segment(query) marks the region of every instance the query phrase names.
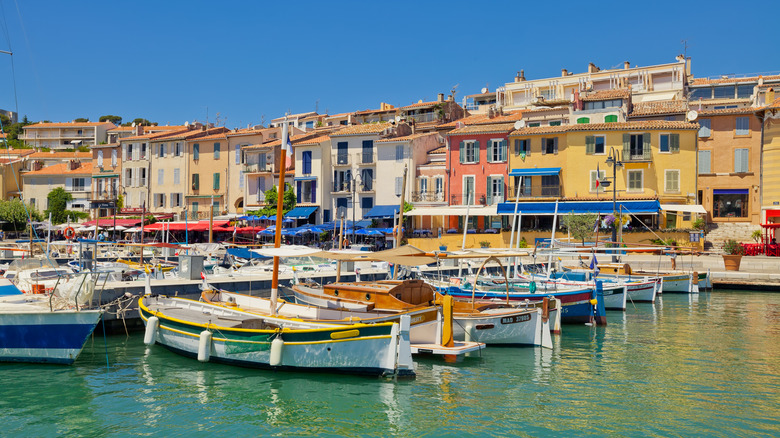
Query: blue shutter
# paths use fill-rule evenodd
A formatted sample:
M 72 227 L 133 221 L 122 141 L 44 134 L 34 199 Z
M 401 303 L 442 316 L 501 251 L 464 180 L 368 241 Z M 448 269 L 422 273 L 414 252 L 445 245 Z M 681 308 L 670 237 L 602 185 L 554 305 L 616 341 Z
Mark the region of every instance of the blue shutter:
M 710 137 L 711 135 L 711 120 L 709 119 L 702 119 L 700 120 L 699 121 L 700 127 L 698 135 L 700 137 Z
M 299 203 L 301 202 L 301 187 L 302 183 L 301 181 L 297 181 L 297 193 L 296 202 Z
M 311 183 L 311 199 L 312 203 L 316 203 L 316 180 L 313 180 Z
M 699 154 L 698 167 L 698 174 L 707 174 L 711 173 L 711 151 L 707 150 L 701 150 L 697 153 Z

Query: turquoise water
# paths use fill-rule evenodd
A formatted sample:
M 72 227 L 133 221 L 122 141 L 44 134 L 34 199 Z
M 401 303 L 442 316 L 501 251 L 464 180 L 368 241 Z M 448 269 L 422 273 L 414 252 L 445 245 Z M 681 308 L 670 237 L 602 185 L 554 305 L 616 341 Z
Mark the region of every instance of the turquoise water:
M 158 346 L 144 347 L 141 334 L 108 337 L 109 369 L 102 334 L 89 344 L 73 367 L 0 364 L 0 436 L 308 436 L 723 436 L 780 436 L 780 293 L 712 292 L 698 296 L 664 295 L 659 303 L 630 305 L 627 312 L 608 312 L 608 327 L 565 326 L 554 350 L 487 348 L 481 356 L 450 365 L 440 360 L 417 360 L 417 380 L 396 382 L 378 379 L 318 374 L 269 372 L 202 363 L 176 355 Z

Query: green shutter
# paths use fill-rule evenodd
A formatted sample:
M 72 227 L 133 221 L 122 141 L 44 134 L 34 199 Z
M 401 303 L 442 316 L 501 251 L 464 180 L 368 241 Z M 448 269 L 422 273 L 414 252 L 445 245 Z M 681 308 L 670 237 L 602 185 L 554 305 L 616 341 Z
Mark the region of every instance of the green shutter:
M 487 203 L 488 205 L 492 205 L 492 177 L 488 175 L 487 180 Z
M 595 136 L 586 136 L 586 153 L 587 155 L 591 155 L 595 153 Z
M 214 173 L 213 176 L 213 188 L 214 190 L 218 190 L 220 185 L 220 174 L 218 173 Z
M 494 143 L 492 140 L 488 140 L 487 143 L 486 147 L 487 161 L 492 163 L 493 159 L 494 147 Z
M 195 190 L 199 190 L 199 174 L 193 174 L 192 177 L 192 189 Z
M 589 119 L 588 117 L 581 117 L 577 119 L 577 124 L 588 124 L 590 120 Z
M 617 122 L 617 115 L 609 115 L 605 116 L 605 123 L 613 123 Z
M 480 146 L 479 141 L 475 140 L 474 142 L 474 146 L 475 162 L 478 163 L 479 163 L 480 159 Z
M 673 152 L 679 152 L 680 148 L 679 140 L 679 134 L 670 134 L 669 140 L 670 142 L 670 151 Z
M 542 155 L 546 155 L 546 138 L 541 138 L 541 151 Z
M 631 135 L 629 134 L 623 134 L 623 159 L 626 160 L 630 160 L 630 139 Z
M 501 161 L 507 161 L 508 149 L 508 141 L 505 139 L 501 141 Z
M 650 159 L 652 158 L 651 153 L 650 146 L 651 148 L 651 140 L 650 133 L 645 133 L 643 136 L 643 153 L 644 159 Z
M 464 163 L 465 151 L 464 152 L 465 146 L 465 142 L 463 141 L 460 142 L 459 155 L 459 161 L 462 165 Z

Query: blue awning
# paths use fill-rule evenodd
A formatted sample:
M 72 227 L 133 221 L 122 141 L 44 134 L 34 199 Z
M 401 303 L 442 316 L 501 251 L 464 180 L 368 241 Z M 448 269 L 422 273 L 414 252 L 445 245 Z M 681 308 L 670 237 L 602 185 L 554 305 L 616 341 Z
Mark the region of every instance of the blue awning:
M 393 218 L 399 210 L 399 205 L 376 205 L 364 215 L 364 219 L 384 219 Z
M 300 177 L 294 177 L 294 181 L 316 181 L 317 177 L 315 176 L 304 176 Z
M 579 214 L 587 213 L 610 214 L 613 212 L 613 205 L 612 201 L 566 201 L 558 203 L 558 214 L 565 214 L 572 213 Z M 658 200 L 650 201 L 618 201 L 615 208 L 618 212 L 623 206 L 623 210 L 635 214 L 657 214 L 661 208 Z M 518 212 L 522 212 L 523 215 L 552 215 L 555 211 L 555 202 L 520 202 L 518 208 Z M 515 203 L 511 202 L 498 204 L 497 211 L 499 215 L 513 215 L 515 210 Z
M 545 176 L 556 175 L 560 174 L 561 168 L 559 167 L 552 168 L 532 168 L 516 169 L 512 169 L 508 176 Z
M 317 210 L 318 206 L 298 206 L 284 215 L 285 219 L 307 219 Z

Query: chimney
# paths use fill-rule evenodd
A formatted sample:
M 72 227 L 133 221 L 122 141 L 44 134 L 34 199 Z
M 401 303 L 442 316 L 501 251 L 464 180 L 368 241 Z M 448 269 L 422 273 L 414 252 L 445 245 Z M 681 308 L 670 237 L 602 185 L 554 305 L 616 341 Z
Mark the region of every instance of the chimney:
M 524 76 L 524 70 L 521 69 L 517 74 L 515 78 L 515 82 L 522 82 L 526 80 Z
M 591 62 L 588 66 L 588 73 L 594 73 L 599 71 L 598 67 L 596 67 L 596 65 Z
M 438 93 L 438 96 L 437 101 L 439 102 L 443 102 L 444 100 L 444 94 L 442 93 Z
M 447 98 L 448 101 L 454 101 L 454 96 L 451 94 L 449 94 Z
M 562 73 L 561 75 L 562 77 L 566 77 L 568 74 L 568 73 L 567 69 L 563 68 L 565 69 L 562 69 Z
M 630 69 L 630 63 L 629 61 L 625 61 L 624 64 L 624 69 Z
M 139 136 L 143 134 L 143 126 L 140 124 L 139 124 L 135 126 L 134 130 L 134 134 L 135 136 Z
M 353 118 L 352 114 L 349 114 L 347 120 L 347 124 L 348 126 L 352 126 L 353 122 Z

